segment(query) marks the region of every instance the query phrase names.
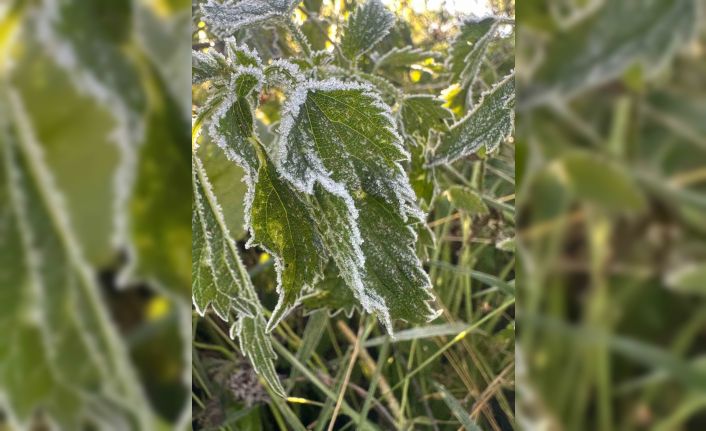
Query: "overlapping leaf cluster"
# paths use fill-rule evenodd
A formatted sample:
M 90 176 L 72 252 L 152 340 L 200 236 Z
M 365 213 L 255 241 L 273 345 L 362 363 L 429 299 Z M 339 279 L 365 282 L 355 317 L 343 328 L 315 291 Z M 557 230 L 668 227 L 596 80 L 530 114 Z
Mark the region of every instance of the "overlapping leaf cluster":
M 298 305 L 343 307 L 349 312 L 354 304 L 343 301 L 348 296 L 364 312 L 375 313 L 391 334 L 395 319 L 418 323 L 436 318 L 430 280 L 417 253 L 418 232 L 424 232 L 426 215 L 419 207 L 419 199 L 407 172 L 410 162 L 423 170 L 467 156 L 482 147 L 491 152 L 513 131 L 514 80 L 511 74 L 487 92 L 471 113 L 454 123 L 454 113 L 445 107 L 442 99 L 429 94 L 405 94 L 386 78 L 386 71 L 403 69 L 439 55 L 414 48 L 395 48 L 384 54 L 368 55 L 388 33 L 397 19 L 379 0 L 370 0 L 359 5 L 343 27 L 340 42 L 331 52 L 314 50 L 290 18 L 296 3 L 269 0 L 245 11 L 248 1 L 233 4 L 210 1 L 201 6 L 202 19 L 223 42 L 223 50 L 211 49 L 193 52 L 193 84 L 208 92 L 208 99 L 196 114 L 193 131 L 194 185 L 194 219 L 193 289 L 195 306 L 202 315 L 209 306 L 232 327 L 231 334 L 239 337 L 244 353 L 257 360 L 254 364 L 274 389 L 282 390 L 273 371 L 269 332 Z M 199 144 L 208 139 L 216 143 L 225 156 L 243 169 L 248 190 L 244 201 L 245 223 L 250 238 L 247 245 L 265 249 L 275 261 L 279 299 L 271 313 L 263 308 L 238 256 L 238 250 L 224 220 L 221 199 L 213 192 L 200 158 Z M 498 18 L 467 22 L 453 49 L 449 79 L 471 90 L 489 42 L 497 37 Z M 235 34 L 246 38 L 254 23 L 284 28 L 299 45 L 302 56 L 263 62 L 255 51 L 231 37 Z M 275 88 L 286 99 L 266 139 L 259 138 L 256 111 L 262 95 Z M 344 287 L 348 295 L 339 295 L 331 302 L 327 289 Z M 431 137 L 440 143 L 431 158 L 425 149 Z M 356 64 L 376 58 L 370 73 Z M 267 326 L 257 326 L 267 315 Z M 473 67 L 461 67 L 471 60 Z

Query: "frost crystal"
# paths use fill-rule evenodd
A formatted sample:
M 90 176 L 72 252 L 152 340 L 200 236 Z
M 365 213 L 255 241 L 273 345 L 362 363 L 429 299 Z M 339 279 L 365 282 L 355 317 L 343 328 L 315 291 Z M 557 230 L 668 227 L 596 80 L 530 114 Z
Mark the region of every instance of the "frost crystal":
M 291 14 L 298 1 L 294 0 L 245 0 L 235 3 L 231 1 L 220 3 L 215 0 L 210 0 L 205 4 L 201 5 L 204 20 L 209 26 L 212 32 L 222 38 L 225 38 L 232 35 L 241 28 L 274 20 L 286 20 Z

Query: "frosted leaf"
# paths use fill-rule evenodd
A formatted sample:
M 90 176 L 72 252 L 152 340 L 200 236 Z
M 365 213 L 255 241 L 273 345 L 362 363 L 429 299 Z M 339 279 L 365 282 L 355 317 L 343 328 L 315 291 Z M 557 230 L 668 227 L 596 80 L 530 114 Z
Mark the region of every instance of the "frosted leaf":
M 274 369 L 275 354 L 272 350 L 269 337 L 265 333 L 265 322 L 262 309 L 247 271 L 242 263 L 235 243 L 228 229 L 217 197 L 213 192 L 206 173 L 198 157 L 194 153 L 193 158 L 192 175 L 194 199 L 194 228 L 192 257 L 194 261 L 192 266 L 193 276 L 193 302 L 198 312 L 203 315 L 209 304 L 220 318 L 226 322 L 231 322 L 231 312 L 235 312 L 236 317 L 231 327 L 230 336 L 239 338 L 242 353 L 248 357 L 256 372 L 263 377 L 273 391 L 281 396 L 286 396 Z
M 229 89 L 228 87 L 229 92 L 232 97 L 243 98 L 247 97 L 250 93 L 254 91 L 258 94 L 261 89 L 264 78 L 263 74 L 260 68 L 249 66 L 236 66 L 234 73 L 230 76 Z
M 423 321 L 435 315 L 428 302 L 431 298 L 429 281 L 414 251 L 416 236 L 410 225 L 426 217 L 415 204 L 416 198 L 400 162 L 409 158 L 395 129 L 390 109 L 368 85 L 329 80 L 309 82 L 298 87 L 286 103 L 279 131 L 281 135 L 276 147 L 278 171 L 299 190 L 312 195 L 313 215 L 325 249 L 336 264 L 341 276 L 366 311 L 377 313 L 389 331 L 392 332 L 392 319 Z M 388 223 L 382 232 L 383 220 Z
M 412 95 L 404 98 L 401 105 L 400 111 L 403 127 L 406 133 L 410 135 L 416 134 L 424 140 L 426 140 L 430 130 L 444 131 L 448 130 L 447 121 L 453 120 L 453 113 L 443 106 L 444 101 L 431 95 Z
M 422 62 L 431 58 L 438 59 L 440 54 L 433 52 L 424 50 L 410 46 L 406 46 L 401 48 L 396 47 L 375 59 L 374 70 L 375 71 L 383 69 L 396 69 L 408 67 Z
M 310 212 L 306 197 L 278 176 L 273 164 L 261 153 L 261 165 L 258 173 L 250 206 L 250 221 L 251 243 L 259 245 L 269 252 L 275 260 L 277 275 L 277 290 L 279 294 L 279 300 L 267 325 L 267 332 L 271 331 L 298 303 L 303 293 L 312 288 L 321 276 L 326 259 L 322 244 Z
M 210 136 L 223 151 L 229 159 L 234 161 L 252 175 L 256 172 L 259 166 L 254 148 L 247 138 L 253 136 L 253 118 L 252 109 L 247 98 L 253 90 L 258 89 L 263 79 L 262 72 L 258 69 L 250 67 L 244 68 L 238 67 L 237 72 L 233 74 L 230 81 L 228 94 L 224 96 L 220 104 L 209 108 L 212 113 L 209 130 Z
M 394 127 L 394 122 L 389 108 L 368 85 L 356 83 L 346 83 L 333 79 L 324 81 L 311 81 L 298 87 L 284 106 L 279 131 L 281 138 L 279 142 L 276 161 L 280 167 L 280 171 L 299 189 L 312 194 L 314 182 L 319 181 L 325 185 L 329 183 L 343 185 L 348 192 L 361 190 L 383 198 L 402 207 L 415 199 L 400 162 L 408 159 L 409 155 L 403 146 L 400 137 Z
M 230 73 L 230 68 L 228 63 L 225 58 L 221 54 L 214 50 L 209 50 L 208 52 L 194 51 L 192 53 L 192 84 L 199 84 L 203 82 L 217 78 L 222 78 L 226 76 Z
M 228 59 L 233 65 L 245 66 L 245 67 L 249 66 L 257 68 L 261 68 L 262 62 L 257 52 L 250 49 L 246 44 L 238 44 L 235 38 L 230 37 L 225 40 L 225 46 Z
M 232 327 L 230 333 L 231 337 L 237 336 L 240 342 L 240 349 L 248 358 L 254 369 L 268 384 L 275 394 L 284 398 L 286 394 L 279 380 L 274 364 L 276 355 L 272 347 L 269 336 L 265 331 L 265 319 L 260 315 L 253 317 L 244 317 L 237 321 Z
M 325 309 L 329 311 L 329 316 L 334 316 L 342 311 L 349 319 L 356 309 L 360 310 L 360 306 L 353 293 L 339 273 L 338 269 L 332 260 L 327 266 L 324 272 L 324 278 L 317 282 L 314 287 L 314 291 L 306 295 L 302 299 L 302 304 L 307 309 L 307 313 L 320 309 Z
M 210 0 L 201 6 L 204 22 L 206 22 L 213 33 L 222 38 L 230 36 L 243 27 L 261 24 L 268 21 L 283 21 L 288 20 L 299 0 L 242 0 L 238 2 L 228 1 L 221 3 L 215 0 Z
M 431 166 L 448 163 L 469 155 L 484 147 L 489 152 L 494 151 L 507 136 L 512 132 L 514 119 L 515 93 L 514 73 L 505 78 L 490 91 L 486 93 L 476 107 L 465 117 L 453 126 L 447 134 L 441 135 L 439 145 L 435 148 L 433 157 L 429 164 Z
M 314 51 L 311 56 L 312 62 L 315 66 L 324 66 L 330 64 L 334 61 L 334 53 L 324 50 L 320 50 L 318 51 Z
M 150 410 L 144 408 L 148 402 L 142 394 L 140 384 L 108 310 L 100 298 L 100 289 L 73 228 L 63 193 L 58 186 L 18 94 L 11 91 L 2 91 L 0 95 L 0 242 L 0 287 L 0 330 L 4 334 L 0 349 L 0 387 L 3 393 L 3 409 L 11 426 L 26 429 L 32 417 L 41 410 L 51 422 L 64 429 L 81 429 L 89 417 L 96 419 L 98 427 L 125 426 L 129 422 L 138 427 L 148 427 L 155 418 Z
M 210 304 L 219 317 L 226 322 L 230 320 L 229 312 L 236 311 L 241 315 L 255 316 L 258 312 L 257 301 L 253 294 L 250 280 L 242 265 L 237 249 L 225 223 L 224 217 L 200 160 L 194 155 L 192 166 L 193 205 L 192 220 L 192 299 L 197 310 L 202 316 Z
M 495 35 L 498 24 L 498 18 L 491 16 L 478 19 L 468 19 L 462 23 L 460 32 L 456 37 L 452 43 L 448 63 L 452 82 L 461 82 L 464 87 L 468 85 L 474 81 L 479 69 L 488 46 Z
M 583 21 L 580 28 L 576 28 L 556 38 L 547 48 L 541 68 L 532 77 L 531 84 L 521 95 L 520 106 L 525 107 L 560 100 L 566 100 L 586 90 L 617 78 L 634 63 L 641 63 L 646 74 L 651 75 L 660 71 L 662 65 L 672 57 L 678 48 L 684 46 L 696 33 L 701 14 L 698 0 L 644 0 L 640 1 L 608 1 L 592 16 Z
M 353 59 L 369 51 L 388 34 L 395 21 L 395 15 L 384 6 L 380 0 L 370 0 L 359 5 L 351 14 L 345 26 L 340 44 L 343 53 L 349 58 Z
M 269 86 L 279 87 L 291 92 L 298 84 L 303 83 L 305 79 L 299 67 L 295 64 L 283 59 L 276 59 L 271 64 L 264 68 L 265 83 Z

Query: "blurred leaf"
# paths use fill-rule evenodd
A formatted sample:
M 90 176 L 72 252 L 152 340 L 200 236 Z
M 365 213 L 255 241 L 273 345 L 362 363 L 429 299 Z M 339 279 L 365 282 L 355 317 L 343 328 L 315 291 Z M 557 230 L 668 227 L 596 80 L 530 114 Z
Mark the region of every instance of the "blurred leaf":
M 528 106 L 556 99 L 568 99 L 576 94 L 616 78 L 638 61 L 644 65 L 644 69 L 650 76 L 658 71 L 673 55 L 676 50 L 695 35 L 698 13 L 698 0 L 628 0 L 624 1 L 606 1 L 596 14 L 565 33 L 556 35 L 547 50 L 546 58 L 532 80 L 531 87 L 522 92 L 521 106 Z
M 471 215 L 484 214 L 488 214 L 488 208 L 481 196 L 470 188 L 456 185 L 447 189 L 445 193 L 450 202 L 457 208 Z
M 127 426 L 134 421 L 145 427 L 151 420 L 128 357 L 118 340 L 118 331 L 100 298 L 96 279 L 84 257 L 80 244 L 71 227 L 70 220 L 61 201 L 62 193 L 57 187 L 20 98 L 16 92 L 0 86 L 0 173 L 2 177 L 0 224 L 3 266 L 0 275 L 3 287 L 0 291 L 2 308 L 0 326 L 8 337 L 0 346 L 0 385 L 8 395 L 9 411 L 24 427 L 38 410 L 45 410 L 50 417 L 66 429 L 81 429 L 90 415 L 92 420 L 105 427 Z M 114 399 L 122 399 L 121 408 L 112 403 Z
M 136 254 L 135 273 L 137 277 L 145 277 L 179 293 L 185 298 L 190 298 L 191 274 L 189 269 L 190 259 L 191 227 L 189 223 L 191 208 L 188 201 L 183 198 L 183 191 L 189 188 L 190 151 L 188 146 L 189 136 L 189 126 L 180 108 L 159 78 L 155 77 L 153 96 L 156 100 L 151 99 L 144 144 L 140 147 L 135 183 L 130 200 L 131 230 L 133 241 L 133 250 Z
M 585 153 L 575 153 L 564 157 L 558 161 L 556 166 L 559 171 L 560 178 L 564 179 L 571 190 L 579 199 L 591 202 L 609 210 L 622 211 L 638 211 L 645 208 L 646 202 L 643 193 L 634 181 L 623 168 L 600 157 Z
M 666 277 L 666 285 L 679 292 L 692 293 L 702 295 L 706 295 L 706 264 L 702 263 L 700 264 L 686 264 L 668 273 Z
M 421 63 L 428 59 L 439 59 L 439 54 L 432 51 L 426 51 L 418 48 L 414 48 L 408 45 L 401 48 L 396 47 L 378 57 L 374 65 L 373 71 L 388 69 L 395 69 L 404 68 Z
M 11 77 L 13 84 L 21 94 L 36 138 L 43 151 L 46 161 L 53 169 L 53 174 L 58 186 L 63 192 L 67 212 L 73 222 L 75 234 L 83 249 L 86 260 L 95 265 L 108 265 L 114 259 L 113 232 L 117 218 L 114 212 L 114 182 L 119 163 L 120 155 L 111 135 L 114 131 L 115 123 L 111 112 L 87 95 L 81 94 L 64 71 L 51 62 L 46 56 L 28 53 L 19 59 L 17 67 Z M 73 123 L 72 118 L 82 118 L 86 123 Z
M 359 5 L 350 15 L 343 31 L 343 36 L 340 43 L 341 48 L 343 52 L 348 58 L 353 59 L 369 51 L 388 34 L 395 21 L 395 15 L 391 12 L 382 4 L 380 0 L 367 0 L 366 2 Z

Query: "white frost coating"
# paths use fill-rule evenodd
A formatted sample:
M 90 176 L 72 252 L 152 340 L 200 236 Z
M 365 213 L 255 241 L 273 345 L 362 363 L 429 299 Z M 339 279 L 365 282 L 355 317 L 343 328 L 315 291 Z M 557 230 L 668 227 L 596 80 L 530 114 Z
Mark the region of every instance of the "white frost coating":
M 239 93 L 237 86 L 238 86 L 238 78 L 244 75 L 249 75 L 255 77 L 257 80 L 255 87 L 247 92 L 249 93 L 254 90 L 258 93 L 262 90 L 262 86 L 264 81 L 264 76 L 262 71 L 260 68 L 252 66 L 243 66 L 237 65 L 234 72 L 231 76 L 229 83 L 229 91 L 231 94 L 231 98 L 234 102 L 234 98 L 233 96 Z
M 242 0 L 236 3 L 231 1 L 227 1 L 222 4 L 214 0 L 210 0 L 206 3 L 201 5 L 201 9 L 204 20 L 215 34 L 222 38 L 228 37 L 241 28 L 274 19 L 287 19 L 298 2 L 297 0 Z
M 235 38 L 231 36 L 224 40 L 226 48 L 228 55 L 228 62 L 234 65 L 236 64 L 237 56 L 235 52 L 234 53 L 234 48 L 243 52 L 254 60 L 258 66 L 262 66 L 262 61 L 257 51 L 251 49 L 245 44 L 238 44 Z M 220 55 L 221 54 L 214 50 L 216 52 Z
M 306 79 L 298 66 L 284 59 L 277 59 L 265 68 L 266 82 L 267 86 L 281 86 L 286 92 L 291 92 Z
M 196 178 L 203 188 L 205 194 L 214 217 L 231 252 L 232 258 L 241 268 L 243 265 L 238 253 L 236 253 L 237 247 L 229 230 L 224 218 L 222 209 L 217 199 L 202 163 L 198 156 L 194 158 L 197 171 L 200 175 Z M 232 305 L 235 300 L 241 301 L 245 304 L 253 306 L 252 299 L 245 296 L 247 294 L 253 295 L 253 292 L 249 291 L 249 285 L 242 286 L 244 296 L 237 298 L 228 298 Z M 239 273 L 226 261 L 226 267 L 234 280 L 240 280 L 247 284 L 250 282 L 248 278 Z M 242 305 L 237 309 L 244 315 L 254 317 L 254 314 L 245 311 L 250 307 Z M 202 202 L 197 198 L 197 208 L 200 214 L 205 214 L 205 209 Z M 207 244 L 207 256 L 211 257 L 212 252 L 209 244 Z M 223 321 L 228 322 L 230 319 L 228 315 L 222 316 L 218 313 Z M 227 296 L 229 295 L 219 289 L 217 284 L 216 289 L 222 294 Z M 204 230 L 205 235 L 210 237 L 210 233 Z M 205 310 L 201 311 L 202 316 Z M 194 305 L 197 307 L 194 300 Z
M 128 240 L 128 204 L 137 169 L 137 154 L 144 135 L 144 120 L 137 115 L 133 115 L 130 108 L 123 101 L 122 96 L 100 81 L 91 71 L 82 67 L 72 46 L 53 30 L 59 19 L 59 2 L 54 0 L 44 2 L 34 15 L 37 21 L 36 34 L 48 54 L 55 60 L 57 64 L 66 70 L 76 89 L 83 94 L 88 94 L 115 116 L 117 126 L 111 136 L 121 155 L 121 162 L 116 171 L 114 182 L 115 198 L 114 204 L 115 224 L 113 243 L 117 246 L 128 246 L 129 255 L 133 256 L 134 252 Z M 125 275 L 131 271 L 129 267 L 124 270 Z M 131 257 L 129 261 L 134 264 L 135 259 Z M 125 278 L 123 274 L 118 280 Z

